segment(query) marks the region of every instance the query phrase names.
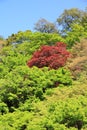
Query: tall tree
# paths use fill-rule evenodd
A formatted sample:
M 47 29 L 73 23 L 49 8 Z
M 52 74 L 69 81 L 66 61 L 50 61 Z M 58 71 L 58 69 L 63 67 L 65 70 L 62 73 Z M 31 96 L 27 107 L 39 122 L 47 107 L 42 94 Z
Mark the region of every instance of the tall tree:
M 57 33 L 58 31 L 55 24 L 50 22 L 43 18 L 39 20 L 38 20 L 36 24 L 35 25 L 34 29 L 37 31 L 44 33 Z
M 62 32 L 67 31 L 71 31 L 71 26 L 73 23 L 77 24 L 81 24 L 81 23 L 83 19 L 83 17 L 84 19 L 87 14 L 85 11 L 80 10 L 77 8 L 72 8 L 68 10 L 64 10 L 64 11 L 59 17 L 57 20 L 58 25 L 62 27 L 61 31 L 62 29 Z
M 81 24 L 85 29 L 86 32 L 87 30 L 87 6 L 84 12 L 83 18 L 82 19 Z

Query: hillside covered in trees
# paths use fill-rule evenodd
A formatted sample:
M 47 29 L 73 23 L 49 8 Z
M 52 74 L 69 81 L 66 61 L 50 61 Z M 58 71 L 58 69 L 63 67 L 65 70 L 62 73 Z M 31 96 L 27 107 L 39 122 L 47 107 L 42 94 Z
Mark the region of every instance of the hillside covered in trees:
M 76 8 L 71 8 L 73 9 L 65 10 L 56 21 L 56 24 L 50 22 L 45 19 L 40 19 L 35 25 L 35 32 L 30 31 L 32 30 L 20 31 L 15 34 L 13 34 L 6 39 L 0 37 L 0 129 L 3 130 L 87 130 L 87 10 L 83 11 Z

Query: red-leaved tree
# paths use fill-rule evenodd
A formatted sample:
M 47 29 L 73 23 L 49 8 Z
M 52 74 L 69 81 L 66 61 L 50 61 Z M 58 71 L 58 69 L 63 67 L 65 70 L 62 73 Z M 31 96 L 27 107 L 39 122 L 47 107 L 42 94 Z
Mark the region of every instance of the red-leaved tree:
M 67 60 L 67 59 L 70 55 L 70 54 L 66 49 L 66 44 L 65 44 L 61 42 L 57 42 L 55 46 L 49 46 L 47 45 L 41 46 L 40 50 L 38 50 L 35 52 L 34 53 L 32 57 L 28 62 L 27 64 L 29 67 L 36 66 L 39 68 L 45 67 L 45 66 L 50 68 L 50 69 L 54 68 L 52 69 L 58 69 L 60 67 L 64 66 Z

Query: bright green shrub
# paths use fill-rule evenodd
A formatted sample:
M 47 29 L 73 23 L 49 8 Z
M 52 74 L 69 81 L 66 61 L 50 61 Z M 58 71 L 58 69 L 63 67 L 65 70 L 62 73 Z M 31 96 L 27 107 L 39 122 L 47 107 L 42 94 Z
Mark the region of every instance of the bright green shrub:
M 8 113 L 8 111 L 9 111 L 7 106 L 4 102 L 0 102 L 0 114 L 3 114 L 1 115 Z
M 8 67 L 7 67 L 1 63 L 0 66 L 0 79 L 3 78 L 4 78 L 5 74 L 6 76 L 9 71 Z
M 71 127 L 75 127 L 80 129 L 84 126 L 82 125 L 85 125 L 87 120 L 84 119 L 87 119 L 86 111 L 84 110 L 87 110 L 87 104 L 86 97 L 82 96 L 77 97 L 79 98 L 72 98 L 68 99 L 65 101 L 61 101 L 61 100 L 57 103 L 52 104 L 50 105 L 48 118 L 51 120 L 53 120 L 54 123 L 66 124 L 64 125 L 69 128 Z
M 1 98 L 4 103 L 6 103 L 10 110 L 11 112 L 13 108 L 18 108 L 20 103 L 23 103 L 27 100 L 25 99 L 30 99 L 34 97 L 38 98 L 42 100 L 44 99 L 44 94 L 47 89 L 56 87 L 60 84 L 66 85 L 70 85 L 72 82 L 72 80 L 70 76 L 70 72 L 69 71 L 64 69 L 65 68 L 61 68 L 58 70 L 53 70 L 55 69 L 49 70 L 47 69 L 49 68 L 38 69 L 37 67 L 29 68 L 25 66 L 19 66 L 12 71 L 8 73 L 5 77 L 5 79 L 1 80 L 0 81 L 0 89 L 2 89 L 1 93 L 0 91 Z

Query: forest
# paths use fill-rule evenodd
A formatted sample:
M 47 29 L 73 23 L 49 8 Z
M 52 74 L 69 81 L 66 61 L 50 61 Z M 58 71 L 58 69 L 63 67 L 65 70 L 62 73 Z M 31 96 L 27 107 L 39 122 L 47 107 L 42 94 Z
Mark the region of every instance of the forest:
M 7 38 L 0 37 L 0 129 L 3 130 L 87 130 L 87 7 L 84 11 L 77 8 L 65 9 L 62 14 L 56 19 L 56 23 L 52 23 L 43 18 L 37 21 L 34 28 L 35 30 L 34 32 L 30 30 L 20 31 L 14 34 L 13 33 Z

